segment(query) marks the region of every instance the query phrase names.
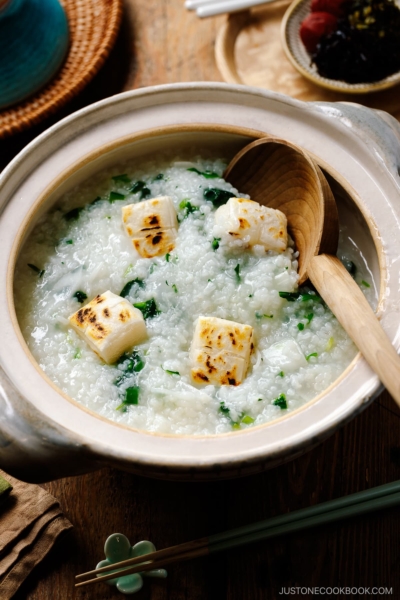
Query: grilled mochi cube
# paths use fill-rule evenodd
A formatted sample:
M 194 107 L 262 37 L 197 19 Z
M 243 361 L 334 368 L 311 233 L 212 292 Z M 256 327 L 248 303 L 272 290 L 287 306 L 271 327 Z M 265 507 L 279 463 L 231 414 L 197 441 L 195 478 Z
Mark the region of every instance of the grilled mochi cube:
M 266 207 L 261 205 L 257 202 L 242 198 L 230 198 L 226 204 L 217 209 L 215 216 L 215 232 L 216 236 L 222 237 L 228 245 L 233 245 L 239 240 L 246 246 L 262 245 L 266 251 L 271 250 L 278 252 L 283 252 L 287 246 L 287 220 L 285 215 L 281 211 Z
M 190 358 L 192 366 L 191 375 L 194 382 L 206 384 L 229 385 L 238 385 L 244 380 L 249 365 L 250 355 L 253 348 L 253 327 L 214 317 L 200 316 L 196 324 L 190 352 Z
M 122 219 L 125 230 L 132 241 L 133 245 L 141 257 L 148 258 L 163 255 L 173 250 L 177 233 L 177 216 L 172 200 L 168 195 L 155 198 L 134 204 L 129 205 L 122 208 Z
M 90 302 L 68 318 L 73 329 L 85 340 L 95 353 L 107 363 L 112 364 L 126 351 L 145 339 L 147 335 L 145 323 L 141 311 L 135 308 L 125 299 L 109 291 L 97 296 Z

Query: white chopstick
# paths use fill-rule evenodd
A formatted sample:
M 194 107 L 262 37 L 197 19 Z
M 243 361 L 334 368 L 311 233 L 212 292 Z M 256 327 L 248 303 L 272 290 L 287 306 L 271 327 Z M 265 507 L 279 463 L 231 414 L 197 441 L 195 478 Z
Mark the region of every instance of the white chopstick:
M 201 6 L 208 4 L 212 4 L 216 2 L 216 0 L 186 0 L 185 3 L 185 7 L 189 10 L 194 10 Z
M 253 7 L 258 5 L 271 3 L 278 0 L 186 0 L 185 5 L 187 9 L 192 10 L 196 9 L 197 16 L 201 17 L 201 18 L 213 16 L 225 13 L 235 12 Z

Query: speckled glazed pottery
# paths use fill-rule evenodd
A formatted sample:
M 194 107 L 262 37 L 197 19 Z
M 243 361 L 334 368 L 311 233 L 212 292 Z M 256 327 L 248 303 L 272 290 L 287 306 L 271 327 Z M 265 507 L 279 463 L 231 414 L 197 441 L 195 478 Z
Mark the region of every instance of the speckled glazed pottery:
M 66 118 L 45 132 L 25 148 L 0 176 L 0 236 L 2 243 L 0 262 L 0 365 L 0 466 L 24 480 L 39 481 L 84 472 L 108 463 L 146 476 L 176 479 L 205 479 L 213 477 L 235 477 L 268 468 L 302 453 L 325 438 L 368 405 L 380 389 L 379 380 L 359 354 L 340 377 L 323 393 L 301 408 L 273 422 L 243 431 L 211 436 L 176 436 L 148 433 L 128 428 L 106 420 L 70 399 L 47 379 L 29 352 L 16 320 L 13 299 L 13 272 L 19 250 L 38 218 L 56 202 L 61 194 L 98 171 L 119 161 L 165 148 L 183 149 L 190 144 L 216 149 L 228 158 L 252 139 L 270 134 L 300 145 L 315 156 L 328 175 L 338 203 L 340 220 L 351 230 L 352 238 L 362 251 L 379 295 L 378 311 L 383 327 L 397 349 L 400 344 L 400 298 L 398 264 L 400 244 L 400 126 L 391 116 L 352 104 L 308 104 L 264 90 L 214 83 L 190 83 L 147 88 L 118 95 L 88 107 Z
M 64 10 L 58 0 L 1 0 L 0 5 L 0 109 L 18 102 L 24 99 L 42 87 L 49 81 L 59 68 L 66 54 L 68 46 L 68 23 Z

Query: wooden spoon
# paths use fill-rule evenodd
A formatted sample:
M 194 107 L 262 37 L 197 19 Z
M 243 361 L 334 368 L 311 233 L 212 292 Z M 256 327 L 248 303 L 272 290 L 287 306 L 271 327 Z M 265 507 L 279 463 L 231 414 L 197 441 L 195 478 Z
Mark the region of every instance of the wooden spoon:
M 299 252 L 299 285 L 309 279 L 400 407 L 400 359 L 361 290 L 336 256 L 339 230 L 337 207 L 328 183 L 315 161 L 299 148 L 283 140 L 272 138 L 262 138 L 246 146 L 233 158 L 225 172 L 224 178 L 236 188 L 261 204 L 280 210 L 287 216 L 289 232 Z

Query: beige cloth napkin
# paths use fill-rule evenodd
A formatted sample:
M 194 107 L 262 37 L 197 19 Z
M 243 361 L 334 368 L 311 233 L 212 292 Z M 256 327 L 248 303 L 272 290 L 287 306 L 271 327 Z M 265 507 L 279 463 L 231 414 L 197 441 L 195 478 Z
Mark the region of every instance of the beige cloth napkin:
M 10 600 L 22 583 L 33 569 L 49 552 L 61 534 L 71 529 L 72 525 L 62 514 L 58 501 L 39 486 L 24 483 L 0 471 L 0 475 L 5 477 L 13 487 L 8 499 L 0 509 L 0 600 Z

